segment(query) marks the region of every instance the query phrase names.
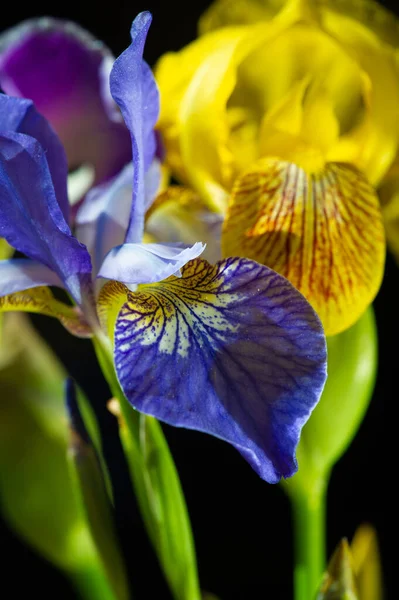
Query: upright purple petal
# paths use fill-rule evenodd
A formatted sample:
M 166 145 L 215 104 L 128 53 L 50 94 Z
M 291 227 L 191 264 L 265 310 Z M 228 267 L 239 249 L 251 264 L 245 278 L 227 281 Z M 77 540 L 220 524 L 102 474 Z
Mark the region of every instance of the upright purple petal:
M 111 93 L 115 101 L 121 109 L 123 117 L 131 135 L 134 172 L 132 209 L 126 238 L 127 242 L 140 242 L 143 234 L 145 207 L 145 199 L 144 178 L 146 170 L 150 167 L 156 151 L 156 142 L 155 135 L 153 130 L 157 120 L 159 111 L 159 97 L 155 80 L 149 67 L 143 60 L 143 52 L 146 38 L 151 22 L 151 15 L 147 11 L 138 15 L 134 21 L 131 30 L 132 43 L 126 51 L 115 61 L 110 78 Z
M 131 158 L 131 146 L 128 132 L 123 122 L 115 122 L 109 115 L 107 102 L 104 98 L 104 83 L 103 78 L 104 64 L 112 62 L 113 58 L 109 50 L 86 31 L 74 23 L 46 17 L 27 21 L 8 31 L 0 37 L 0 86 L 7 94 L 32 99 L 40 113 L 47 118 L 59 136 L 66 150 L 69 167 L 73 169 L 87 163 L 92 164 L 96 171 L 96 184 L 116 174 Z
M 15 133 L 0 136 L 0 236 L 6 239 L 9 244 L 32 259 L 45 265 L 57 274 L 78 303 L 82 303 L 81 285 L 89 281 L 91 274 L 91 260 L 86 248 L 73 237 L 58 205 L 45 153 L 38 141 L 28 135 Z
M 172 275 L 179 275 L 181 269 L 187 262 L 196 258 L 202 253 L 205 247 L 202 243 L 196 242 L 191 246 L 187 247 L 182 244 L 141 244 L 125 243 L 118 247 L 113 248 L 106 256 L 99 272 L 98 276 L 130 285 L 158 282 Z
M 302 427 L 319 399 L 326 377 L 326 345 L 320 320 L 305 298 L 284 278 L 266 267 L 246 259 L 231 258 L 214 265 L 198 259 L 184 266 L 181 278 L 172 278 L 157 284 L 140 286 L 137 292 L 126 291 L 115 322 L 115 366 L 120 383 L 127 398 L 136 409 L 173 425 L 207 432 L 233 444 L 264 480 L 274 483 L 296 472 L 295 451 Z M 104 289 L 103 298 L 104 304 L 113 302 L 118 293 L 115 284 L 108 284 Z
M 133 167 L 131 163 L 122 170 L 120 174 L 108 182 L 90 190 L 79 208 L 76 217 L 76 236 L 89 250 L 93 263 L 93 274 L 97 274 L 105 256 L 113 247 L 121 245 L 124 241 L 129 220 L 132 198 Z
M 67 177 L 68 171 L 66 158 L 64 149 L 59 139 L 45 118 L 36 111 L 32 101 L 23 99 L 17 100 L 0 93 L 0 133 L 6 133 L 11 132 L 27 134 L 38 140 L 45 152 L 50 172 L 58 203 L 61 209 L 64 218 L 68 223 L 69 219 L 69 206 L 67 190 Z
M 63 283 L 54 271 L 53 271 L 46 266 L 33 260 L 20 258 L 5 260 L 0 261 L 0 297 L 35 287 L 49 285 L 54 286 L 63 287 Z
M 94 274 L 97 274 L 106 255 L 111 249 L 124 243 L 129 222 L 132 200 L 133 166 L 131 162 L 114 178 L 110 181 L 94 188 L 88 192 L 76 215 L 76 234 L 79 240 L 86 245 L 92 257 Z M 152 202 L 159 186 L 160 178 L 160 164 L 155 158 L 145 175 L 145 208 Z

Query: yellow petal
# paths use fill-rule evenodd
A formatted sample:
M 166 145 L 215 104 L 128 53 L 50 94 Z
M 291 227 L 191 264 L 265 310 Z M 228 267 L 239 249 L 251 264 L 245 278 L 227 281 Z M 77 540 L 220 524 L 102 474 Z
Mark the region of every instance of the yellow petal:
M 147 212 L 144 238 L 144 242 L 151 243 L 173 243 L 177 241 L 190 245 L 200 241 L 206 245 L 205 250 L 201 256 L 213 264 L 221 259 L 221 232 L 222 216 L 209 210 L 206 204 L 197 193 L 190 189 L 175 185 L 167 188 L 163 193 L 159 194 Z
M 367 76 L 369 81 L 367 95 L 365 99 L 367 111 L 365 121 L 360 130 L 354 132 L 353 156 L 343 154 L 339 148 L 330 156 L 330 160 L 348 160 L 364 172 L 373 185 L 378 185 L 394 160 L 399 144 L 399 121 L 398 117 L 399 95 L 399 69 L 397 60 L 392 49 L 381 42 L 372 30 L 367 28 L 364 24 L 342 14 L 338 14 L 332 10 L 326 10 L 323 14 L 323 27 L 356 62 Z M 349 131 L 347 139 L 343 140 L 347 145 L 351 140 L 351 135 Z
M 216 0 L 206 11 L 201 17 L 198 24 L 199 34 L 201 35 L 213 30 L 229 25 L 233 25 L 257 23 L 264 21 L 266 22 L 276 18 L 292 22 L 299 20 L 313 20 L 318 18 L 319 8 L 317 0 Z
M 0 313 L 5 312 L 18 311 L 36 313 L 57 318 L 61 322 L 64 327 L 74 335 L 80 337 L 90 337 L 92 334 L 79 309 L 75 307 L 69 306 L 57 300 L 47 287 L 38 287 L 11 294 L 0 298 Z
M 381 568 L 378 544 L 377 536 L 374 528 L 369 525 L 362 525 L 356 531 L 351 544 L 351 549 L 353 560 L 353 565 L 357 580 L 357 586 L 361 600 L 382 600 L 383 594 L 382 572 Z
M 223 187 L 224 180 L 229 177 L 229 159 L 225 142 L 228 131 L 221 115 L 234 84 L 234 57 L 239 43 L 245 34 L 241 29 L 230 29 L 212 34 L 191 44 L 179 53 L 168 53 L 161 58 L 156 67 L 155 74 L 163 101 L 158 126 L 162 132 L 167 152 L 167 160 L 175 174 L 177 173 L 182 181 L 197 181 L 200 187 L 205 189 L 212 202 L 223 203 L 224 194 Z M 206 184 L 210 180 L 220 188 L 215 201 L 213 197 L 214 189 L 210 191 Z M 195 138 L 195 148 L 191 148 L 190 139 L 192 135 L 196 136 L 198 130 L 199 139 Z M 188 127 L 188 131 L 183 139 L 182 132 Z M 192 106 L 192 95 L 195 101 Z M 186 172 L 189 165 L 190 173 Z
M 331 559 L 324 575 L 322 584 L 318 594 L 316 600 L 360 600 L 361 598 L 357 593 L 351 553 L 346 539 L 343 539 L 335 551 Z
M 399 47 L 399 21 L 395 14 L 391 12 L 377 1 L 373 0 L 323 0 L 323 7 L 325 11 L 330 11 L 335 13 L 337 19 L 341 16 L 346 16 L 361 23 L 366 28 L 370 30 L 382 41 L 395 47 Z
M 278 12 L 284 4 L 285 0 L 273 0 L 266 2 L 263 0 L 215 0 L 205 12 L 201 15 L 198 25 L 199 36 L 224 26 L 255 23 L 272 19 Z
M 327 11 L 335 13 L 338 18 L 340 14 L 349 17 L 355 21 L 359 21 L 367 28 L 374 32 L 382 41 L 395 47 L 399 46 L 399 21 L 395 15 L 375 0 L 318 0 L 303 4 L 313 5 L 313 10 L 317 9 L 322 14 Z M 215 0 L 200 18 L 198 27 L 200 35 L 223 26 L 254 23 L 271 20 L 288 4 L 287 0 Z
M 385 226 L 388 245 L 399 263 L 399 155 L 384 179 L 378 191 L 382 207 L 382 212 Z
M 245 256 L 268 266 L 285 276 L 302 292 L 319 314 L 327 335 L 335 335 L 354 324 L 375 297 L 382 279 L 385 256 L 385 242 L 379 201 L 373 189 L 361 173 L 349 165 L 329 163 L 321 173 L 309 175 L 297 165 L 275 159 L 262 159 L 236 181 L 230 200 L 222 235 L 222 252 L 224 256 Z
M 224 211 L 227 199 L 227 192 L 231 187 L 237 173 L 231 148 L 229 144 L 230 126 L 228 112 L 240 105 L 240 89 L 236 95 L 236 86 L 238 70 L 245 61 L 246 57 L 251 57 L 259 47 L 266 48 L 293 24 L 294 15 L 288 12 L 270 24 L 264 23 L 246 27 L 229 27 L 212 32 L 189 45 L 181 52 L 164 56 L 156 66 L 156 77 L 163 100 L 158 127 L 161 131 L 165 142 L 169 164 L 182 181 L 188 183 L 197 190 L 213 210 Z M 275 62 L 271 67 L 272 72 L 277 71 Z M 251 92 L 249 98 L 256 98 Z M 264 113 L 263 108 L 259 117 Z

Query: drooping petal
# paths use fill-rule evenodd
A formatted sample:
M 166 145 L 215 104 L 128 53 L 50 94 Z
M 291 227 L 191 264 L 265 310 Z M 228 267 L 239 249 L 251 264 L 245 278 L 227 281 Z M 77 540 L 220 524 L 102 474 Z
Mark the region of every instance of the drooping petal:
M 57 318 L 69 332 L 78 337 L 91 337 L 92 331 L 90 327 L 84 318 L 79 308 L 69 306 L 59 301 L 54 297 L 49 289 L 45 287 L 37 287 L 32 289 L 28 289 L 0 297 L 0 312 L 20 311 L 40 314 Z
M 113 120 L 108 116 L 108 109 L 102 97 L 103 87 L 102 67 L 104 62 L 113 60 L 110 51 L 86 31 L 74 23 L 46 17 L 26 21 L 0 36 L 0 87 L 8 94 L 32 99 L 38 109 L 49 121 L 59 136 L 66 150 L 69 166 L 74 169 L 84 164 L 92 164 L 96 171 L 96 184 L 116 174 L 131 158 L 131 151 L 129 134 L 124 124 Z
M 36 139 L 41 145 L 45 152 L 57 200 L 62 212 L 65 221 L 69 222 L 69 206 L 67 188 L 67 177 L 68 171 L 66 158 L 64 149 L 59 139 L 47 121 L 35 108 L 32 101 L 23 99 L 17 100 L 0 93 L 0 133 L 6 133 L 11 132 L 27 134 Z
M 232 443 L 248 461 L 261 477 L 270 482 L 292 475 L 296 470 L 295 451 L 301 429 L 319 398 L 326 376 L 326 355 L 325 340 L 319 319 L 306 301 L 288 281 L 266 267 L 245 259 L 231 258 L 212 266 L 204 260 L 191 261 L 182 270 L 182 278 L 172 277 L 158 284 L 140 286 L 137 292 L 131 292 L 121 284 L 110 282 L 104 286 L 99 299 L 100 316 L 110 335 L 114 334 L 116 371 L 124 393 L 133 406 L 170 424 L 206 432 Z
M 85 247 L 73 237 L 57 202 L 45 153 L 39 143 L 31 137 L 24 134 L 10 134 L 6 136 L 0 134 L 0 236 L 5 238 L 12 246 L 32 259 L 44 264 L 58 275 L 78 304 L 82 303 L 82 293 L 81 286 L 90 280 L 91 272 L 90 257 Z
M 0 297 L 31 288 L 48 285 L 64 287 L 62 282 L 55 272 L 51 270 L 46 266 L 33 260 L 18 258 L 19 259 L 0 260 Z
M 134 284 L 152 283 L 160 281 L 172 275 L 178 275 L 181 268 L 189 261 L 198 257 L 204 251 L 204 244 L 197 242 L 188 248 L 182 244 L 132 244 L 126 243 L 111 250 L 106 257 L 97 276 L 115 280 L 122 283 L 136 285 Z
M 169 186 L 166 191 L 158 195 L 156 199 L 146 214 L 146 220 L 144 241 L 159 243 L 173 243 L 178 240 L 185 244 L 192 244 L 197 240 L 201 240 L 206 246 L 202 256 L 205 260 L 214 263 L 221 259 L 221 236 L 223 217 L 219 213 L 211 212 L 205 202 L 191 189 L 178 186 Z
M 237 180 L 233 190 L 223 229 L 222 248 L 224 255 L 238 254 L 251 258 L 269 266 L 289 279 L 306 297 L 320 316 L 327 335 L 337 334 L 352 325 L 371 303 L 379 288 L 383 273 L 385 254 L 385 241 L 380 206 L 374 190 L 361 173 L 349 165 L 329 163 L 321 173 L 309 175 L 295 164 L 273 159 L 263 159 Z
M 110 77 L 110 84 L 112 96 L 121 109 L 123 117 L 131 135 L 134 172 L 131 215 L 126 238 L 127 242 L 140 242 L 142 238 L 145 208 L 145 199 L 144 176 L 146 171 L 150 166 L 154 157 L 156 149 L 155 135 L 153 130 L 158 117 L 159 107 L 158 90 L 150 68 L 143 60 L 144 45 L 151 22 L 151 15 L 147 11 L 138 15 L 132 24 L 131 33 L 132 42 L 128 49 L 115 61 Z

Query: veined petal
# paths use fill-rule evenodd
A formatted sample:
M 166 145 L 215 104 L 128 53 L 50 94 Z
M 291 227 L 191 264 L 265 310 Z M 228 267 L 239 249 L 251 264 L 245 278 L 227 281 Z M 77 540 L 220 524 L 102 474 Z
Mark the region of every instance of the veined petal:
M 120 107 L 123 117 L 131 135 L 134 171 L 132 204 L 129 224 L 126 238 L 126 242 L 139 242 L 142 238 L 145 208 L 145 198 L 144 177 L 145 173 L 150 166 L 155 155 L 156 147 L 155 135 L 153 129 L 158 118 L 159 106 L 159 99 L 158 90 L 150 68 L 143 60 L 144 45 L 151 22 L 151 15 L 147 12 L 142 12 L 137 16 L 132 25 L 131 32 L 132 44 L 120 56 L 115 62 L 111 71 L 110 80 L 111 93 L 115 101 Z
M 17 101 L 3 94 L 0 94 L 0 133 L 6 133 L 10 132 L 27 134 L 36 139 L 41 145 L 45 152 L 56 196 L 64 218 L 67 223 L 69 220 L 69 206 L 67 188 L 67 177 L 68 171 L 66 158 L 64 149 L 59 139 L 45 118 L 37 112 L 31 100 L 22 99 Z
M 172 243 L 178 240 L 185 244 L 191 245 L 197 240 L 201 240 L 206 246 L 202 257 L 212 263 L 216 262 L 221 259 L 221 236 L 223 216 L 218 213 L 211 212 L 205 202 L 191 189 L 178 186 L 169 186 L 166 191 L 158 195 L 146 214 L 146 220 L 144 241 L 149 242 Z
M 28 289 L 8 295 L 0 297 L 0 313 L 4 312 L 19 311 L 35 313 L 57 318 L 62 323 L 64 327 L 74 335 L 80 337 L 91 337 L 92 333 L 91 329 L 85 320 L 79 308 L 69 306 L 59 301 L 54 297 L 49 289 L 45 287 L 37 287 L 33 289 Z
M 0 85 L 5 92 L 13 96 L 20 96 L 32 99 L 38 109 L 49 121 L 59 136 L 66 150 L 69 166 L 74 169 L 85 163 L 95 166 L 97 184 L 115 175 L 131 158 L 131 148 L 129 134 L 124 124 L 110 119 L 103 93 L 103 64 L 113 59 L 109 50 L 86 31 L 74 23 L 46 17 L 26 21 L 0 36 Z
M 346 329 L 356 321 L 372 301 L 378 290 L 382 279 L 385 256 L 385 241 L 379 202 L 374 190 L 361 173 L 349 165 L 329 163 L 321 173 L 309 175 L 295 164 L 273 159 L 263 159 L 238 179 L 233 190 L 223 229 L 222 248 L 224 255 L 239 254 L 266 264 L 289 279 L 298 290 L 302 292 L 319 314 L 327 335 L 334 335 Z
M 44 151 L 38 142 L 31 137 L 24 134 L 16 134 L 0 135 L 0 236 L 4 237 L 13 247 L 56 272 L 78 304 L 82 302 L 81 284 L 90 279 L 91 269 L 90 257 L 85 247 L 73 237 L 64 219 L 56 198 L 51 176 Z
M 310 306 L 288 281 L 266 267 L 245 259 L 228 259 L 212 266 L 205 261 L 196 259 L 182 269 L 182 278 L 172 277 L 158 284 L 140 286 L 137 292 L 131 292 L 121 284 L 110 282 L 104 286 L 99 298 L 100 316 L 110 335 L 114 334 L 116 372 L 126 397 L 136 409 L 174 425 L 207 432 L 233 444 L 263 479 L 274 483 L 296 471 L 295 450 L 301 429 L 319 398 L 326 376 L 326 355 L 325 340 L 319 320 Z
M 182 244 L 132 244 L 126 243 L 111 250 L 106 257 L 97 276 L 115 280 L 130 285 L 158 282 L 172 275 L 177 275 L 182 267 L 189 261 L 199 256 L 204 251 L 204 245 L 199 242 L 188 248 Z
M 16 258 L 16 259 L 0 260 L 0 297 L 31 288 L 35 287 L 48 285 L 57 286 L 63 288 L 64 286 L 61 280 L 54 272 L 44 265 L 35 261 L 29 259 Z

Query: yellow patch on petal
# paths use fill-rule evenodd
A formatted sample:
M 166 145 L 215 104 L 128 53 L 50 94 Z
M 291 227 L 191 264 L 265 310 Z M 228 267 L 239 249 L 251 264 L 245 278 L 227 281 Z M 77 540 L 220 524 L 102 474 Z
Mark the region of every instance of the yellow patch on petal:
M 109 281 L 101 289 L 97 302 L 97 312 L 101 325 L 112 341 L 114 337 L 114 332 L 115 322 L 121 308 L 126 301 L 129 290 L 124 284 L 116 281 Z
M 348 328 L 358 319 L 375 297 L 381 283 L 385 257 L 385 240 L 379 201 L 372 187 L 358 170 L 348 165 L 329 163 L 321 173 L 310 175 L 295 164 L 275 159 L 262 159 L 236 181 L 230 200 L 222 234 L 222 251 L 224 256 L 245 256 L 266 265 L 285 276 L 308 299 L 320 316 L 327 335 L 334 335 Z
M 36 313 L 57 318 L 69 332 L 78 337 L 91 337 L 92 333 L 90 328 L 84 319 L 80 311 L 77 307 L 68 306 L 62 302 L 58 301 L 47 287 L 38 287 L 11 294 L 0 298 L 0 312 L 5 312 L 18 311 Z
M 14 253 L 14 249 L 8 244 L 4 238 L 0 238 L 0 259 L 2 260 L 10 258 L 13 254 Z

